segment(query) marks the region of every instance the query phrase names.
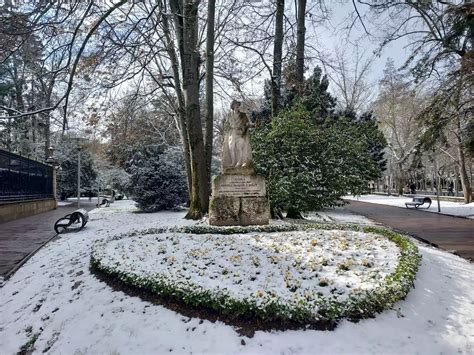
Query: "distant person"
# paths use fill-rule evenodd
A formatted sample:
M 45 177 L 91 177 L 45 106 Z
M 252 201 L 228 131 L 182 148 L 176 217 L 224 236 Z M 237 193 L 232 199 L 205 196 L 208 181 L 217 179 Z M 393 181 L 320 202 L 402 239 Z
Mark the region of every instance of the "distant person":
M 90 202 L 92 198 L 92 194 L 93 195 L 91 190 L 88 191 L 89 202 Z
M 448 196 L 454 196 L 454 185 L 453 181 L 451 181 L 448 186 Z
M 115 200 L 115 191 L 116 190 L 112 189 L 111 196 L 111 202 L 112 204 Z
M 409 187 L 410 187 L 410 193 L 414 195 L 415 193 L 416 195 L 416 185 L 415 183 L 411 183 Z

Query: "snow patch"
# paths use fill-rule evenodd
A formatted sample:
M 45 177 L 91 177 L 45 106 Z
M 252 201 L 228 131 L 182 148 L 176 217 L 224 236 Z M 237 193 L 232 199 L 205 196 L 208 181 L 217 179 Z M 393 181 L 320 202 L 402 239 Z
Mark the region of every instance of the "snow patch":
M 398 264 L 399 250 L 396 244 L 384 237 L 371 233 L 336 230 L 313 230 L 292 232 L 234 234 L 230 235 L 171 233 L 164 233 L 118 239 L 94 247 L 93 258 L 101 263 L 101 268 L 111 268 L 118 272 L 136 276 L 160 279 L 168 284 L 185 292 L 199 291 L 219 294 L 223 292 L 233 299 L 243 301 L 251 298 L 259 307 L 272 301 L 294 307 L 303 304 L 311 304 L 319 295 L 343 302 L 353 290 L 374 290 L 386 276 L 393 273 Z M 314 313 L 318 311 L 317 307 L 313 306 Z

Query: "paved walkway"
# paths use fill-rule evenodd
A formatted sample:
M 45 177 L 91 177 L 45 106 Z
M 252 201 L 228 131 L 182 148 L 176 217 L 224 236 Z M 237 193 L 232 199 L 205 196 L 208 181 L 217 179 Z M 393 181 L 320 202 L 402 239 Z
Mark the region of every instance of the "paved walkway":
M 474 261 L 474 220 L 437 214 L 438 213 L 425 212 L 416 210 L 357 201 L 349 201 L 350 203 L 343 208 L 349 211 L 364 216 L 397 230 L 402 231 L 422 239 L 445 250 L 451 251 L 469 260 Z
M 31 253 L 37 249 L 47 241 L 56 235 L 54 228 L 54 223 L 60 218 L 68 214 L 77 209 L 76 203 L 66 206 L 61 206 L 54 210 L 7 222 L 0 224 L 0 277 L 5 277 L 13 270 Z M 92 198 L 92 202 L 81 200 L 81 208 L 88 210 L 95 208 L 96 200 Z

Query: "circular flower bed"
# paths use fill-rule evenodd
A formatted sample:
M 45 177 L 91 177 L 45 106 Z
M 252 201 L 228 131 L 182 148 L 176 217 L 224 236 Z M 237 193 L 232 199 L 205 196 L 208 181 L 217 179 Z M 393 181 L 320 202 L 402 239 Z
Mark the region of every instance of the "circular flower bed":
M 301 225 L 283 225 L 258 227 L 219 227 L 199 226 L 168 229 L 153 229 L 120 235 L 94 244 L 91 259 L 92 266 L 129 284 L 184 303 L 193 307 L 202 307 L 235 317 L 257 318 L 261 321 L 279 321 L 309 325 L 330 327 L 343 318 L 354 320 L 373 316 L 406 296 L 413 283 L 420 258 L 416 246 L 404 236 L 385 229 L 371 227 L 360 230 L 355 226 Z

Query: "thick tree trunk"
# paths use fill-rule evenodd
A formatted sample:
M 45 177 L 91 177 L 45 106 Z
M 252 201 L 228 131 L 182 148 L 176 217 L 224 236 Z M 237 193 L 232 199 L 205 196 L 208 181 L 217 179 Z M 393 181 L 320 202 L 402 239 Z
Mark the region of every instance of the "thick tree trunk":
M 187 128 L 186 126 L 185 103 L 183 93 L 181 87 L 181 82 L 178 57 L 171 37 L 171 33 L 168 19 L 165 13 L 166 9 L 161 8 L 161 15 L 164 35 L 166 40 L 166 49 L 171 61 L 174 83 L 175 81 L 175 91 L 177 96 L 178 104 L 177 114 L 178 118 L 176 121 L 178 127 L 183 148 L 183 153 L 187 179 L 189 201 L 191 200 L 192 192 L 191 164 L 190 151 Z M 181 38 L 182 34 L 177 37 Z
M 298 83 L 298 89 L 302 90 L 303 86 L 304 74 L 304 57 L 305 35 L 305 20 L 306 4 L 306 0 L 298 0 L 297 15 L 297 32 L 296 55 L 296 75 Z
M 200 115 L 199 92 L 199 75 L 198 71 L 199 63 L 198 40 L 198 1 L 188 0 L 184 0 L 183 13 L 183 53 L 182 57 L 183 79 L 183 86 L 185 105 L 186 122 L 191 156 L 191 167 L 192 193 L 189 211 L 186 218 L 194 219 L 198 219 L 202 217 L 203 213 L 207 212 L 209 201 L 209 196 L 206 179 L 207 175 L 201 119 Z
M 206 53 L 206 114 L 205 137 L 205 148 L 206 170 L 207 175 L 206 180 L 208 191 L 211 189 L 211 168 L 212 160 L 213 140 L 214 118 L 213 102 L 214 54 L 214 43 L 215 9 L 215 0 L 208 0 L 208 9 Z
M 276 116 L 278 114 L 280 99 L 281 82 L 282 68 L 282 57 L 283 35 L 284 4 L 284 0 L 276 0 L 275 28 L 275 32 L 273 58 L 272 88 L 272 116 Z

